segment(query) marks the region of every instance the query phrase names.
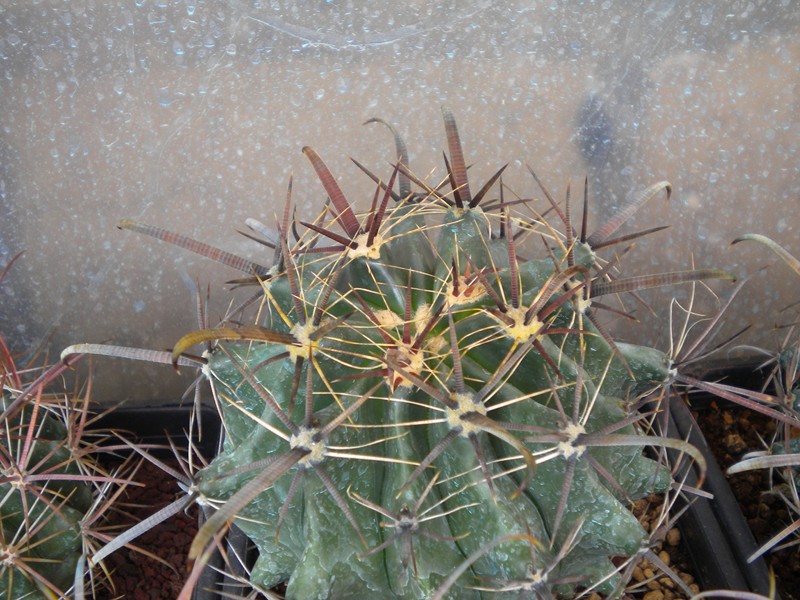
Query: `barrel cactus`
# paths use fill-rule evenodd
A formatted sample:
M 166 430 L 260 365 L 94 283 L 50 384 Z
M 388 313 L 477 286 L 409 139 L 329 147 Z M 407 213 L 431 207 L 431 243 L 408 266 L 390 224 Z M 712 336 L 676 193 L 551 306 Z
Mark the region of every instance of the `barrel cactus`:
M 130 482 L 123 476 L 133 464 L 126 460 L 110 471 L 99 464 L 98 440 L 110 432 L 90 432 L 89 396 L 73 393 L 60 386 L 62 375 L 75 359 L 51 366 L 30 364 L 20 367 L 0 334 L 0 419 L 2 430 L 0 438 L 0 598 L 10 600 L 31 599 L 82 598 L 108 585 L 105 572 L 88 568 L 87 557 L 107 540 L 103 519 L 109 512 L 109 500 L 115 491 Z M 7 266 L 0 274 L 0 282 L 8 270 Z
M 728 469 L 728 474 L 735 474 L 757 469 L 770 469 L 774 474 L 770 479 L 773 488 L 766 492 L 783 501 L 792 522 L 787 524 L 759 548 L 749 559 L 753 560 L 763 554 L 797 545 L 797 537 L 800 530 L 800 518 L 795 518 L 800 512 L 800 439 L 795 435 L 800 424 L 800 337 L 797 332 L 797 325 L 790 323 L 786 325 L 777 325 L 777 329 L 787 329 L 779 352 L 760 351 L 770 357 L 760 367 L 772 366 L 768 382 L 763 389 L 755 391 L 737 390 L 735 395 L 721 396 L 767 416 L 775 421 L 775 435 L 763 441 L 767 449 L 753 451 Z M 772 239 L 760 234 L 750 233 L 735 239 L 734 244 L 744 241 L 753 241 L 769 249 L 800 277 L 800 261 Z M 720 395 L 718 389 L 712 387 L 710 392 Z
M 319 155 L 311 147 L 304 150 L 328 197 L 318 216 L 305 222 L 294 217 L 291 182 L 275 238 L 261 222 L 248 220 L 253 236 L 274 250 L 274 263 L 269 267 L 150 225 L 125 220 L 119 226 L 174 243 L 239 269 L 257 291 L 245 304 L 256 309 L 253 319 L 238 311 L 218 326 L 191 332 L 176 343 L 171 359 L 177 364 L 199 366 L 212 386 L 225 428 L 224 450 L 198 474 L 190 495 L 215 510 L 196 537 L 190 554 L 202 563 L 227 525 L 235 522 L 257 545 L 259 556 L 249 576 L 261 590 L 285 584 L 286 598 L 478 598 L 502 591 L 547 597 L 589 589 L 618 594 L 624 583 L 618 559 L 639 553 L 648 536 L 628 508 L 632 500 L 672 486 L 670 468 L 643 453 L 645 446 L 674 447 L 703 460 L 688 444 L 645 433 L 637 403 L 643 393 L 672 380 L 670 357 L 654 349 L 614 342 L 596 317 L 601 297 L 669 283 L 724 277 L 719 271 L 701 270 L 622 278 L 616 263 L 599 257 L 617 229 L 650 198 L 671 188 L 665 181 L 646 189 L 590 235 L 573 227 L 569 203 L 559 205 L 540 183 L 554 216 L 549 222 L 526 201 L 506 198 L 501 169 L 473 194 L 455 121 L 449 110 L 443 109 L 448 148 L 444 182 L 432 185 L 412 174 L 403 142 L 395 132 L 397 165 L 385 181 L 363 168 L 377 183 L 370 210 L 358 215 Z M 542 258 L 524 257 L 522 239 L 529 238 L 524 252 L 543 246 Z M 80 345 L 65 351 L 104 351 L 98 346 Z M 161 352 L 148 357 L 164 362 Z M 204 343 L 202 355 L 191 349 Z

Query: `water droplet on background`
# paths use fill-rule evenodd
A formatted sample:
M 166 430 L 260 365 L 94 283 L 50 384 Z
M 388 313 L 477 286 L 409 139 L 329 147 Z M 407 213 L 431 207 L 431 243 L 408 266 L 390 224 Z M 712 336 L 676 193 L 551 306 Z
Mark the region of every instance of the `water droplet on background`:
M 737 96 L 742 97 L 746 94 L 749 89 L 749 85 L 745 80 L 740 80 L 737 84 L 735 90 Z

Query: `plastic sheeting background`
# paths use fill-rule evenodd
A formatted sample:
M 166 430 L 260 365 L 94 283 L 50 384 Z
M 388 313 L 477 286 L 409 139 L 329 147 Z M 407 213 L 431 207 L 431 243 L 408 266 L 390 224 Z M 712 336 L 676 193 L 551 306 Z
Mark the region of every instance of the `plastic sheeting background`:
M 376 115 L 394 123 L 409 145 L 411 167 L 440 178 L 445 141 L 439 105 L 451 107 L 460 128 L 471 180 L 481 182 L 508 161 L 504 182 L 523 196 L 542 198 L 524 165 L 530 164 L 560 199 L 570 178 L 574 189 L 589 175 L 593 224 L 631 193 L 665 178 L 675 186 L 671 202 L 655 197 L 625 230 L 672 224 L 670 230 L 640 241 L 630 254 L 628 274 L 711 265 L 744 275 L 772 263 L 748 283 L 728 317 L 730 329 L 754 321 L 757 327 L 744 341 L 775 349 L 784 335 L 772 326 L 797 319 L 797 309 L 777 313 L 800 296 L 800 282 L 764 248 L 746 243 L 729 248 L 730 241 L 746 231 L 769 235 L 799 256 L 800 160 L 800 14 L 793 2 L 713 1 L 383 2 L 291 1 L 215 2 L 144 0 L 117 2 L 42 0 L 0 6 L 0 266 L 25 250 L 0 290 L 2 329 L 15 352 L 26 352 L 46 338 L 54 356 L 69 343 L 91 341 L 166 349 L 195 325 L 193 280 L 212 284 L 211 315 L 222 316 L 228 299 L 220 284 L 237 274 L 160 242 L 116 229 L 118 220 L 129 217 L 162 226 L 267 262 L 272 257 L 234 231 L 250 216 L 269 223 L 282 208 L 290 172 L 299 213 L 309 215 L 325 194 L 299 149 L 310 144 L 322 155 L 349 197 L 361 207 L 371 199 L 373 185 L 349 160 L 350 155 L 387 177 L 394 146 L 385 128 L 361 124 Z M 94 359 L 95 400 L 176 398 L 187 384 L 167 367 L 144 367 L 118 360 Z M 620 329 L 625 338 L 667 346 L 670 289 L 643 292 L 654 312 L 635 306 L 643 325 Z M 673 293 L 686 300 L 687 285 Z

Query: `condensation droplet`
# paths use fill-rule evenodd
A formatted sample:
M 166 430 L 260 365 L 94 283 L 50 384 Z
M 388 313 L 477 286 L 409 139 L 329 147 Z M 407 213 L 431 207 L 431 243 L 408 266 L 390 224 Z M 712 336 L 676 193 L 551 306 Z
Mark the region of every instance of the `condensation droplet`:
M 168 107 L 172 103 L 173 99 L 169 97 L 169 92 L 167 88 L 161 88 L 158 93 L 158 101 L 160 106 L 164 107 Z

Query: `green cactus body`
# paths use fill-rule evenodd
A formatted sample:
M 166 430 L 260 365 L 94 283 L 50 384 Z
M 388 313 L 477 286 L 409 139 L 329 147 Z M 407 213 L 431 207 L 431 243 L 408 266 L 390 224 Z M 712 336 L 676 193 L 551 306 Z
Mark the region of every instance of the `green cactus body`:
M 91 485 L 78 481 L 68 481 L 66 477 L 80 474 L 74 458 L 67 447 L 67 432 L 64 426 L 44 409 L 40 412 L 32 407 L 25 407 L 4 420 L 5 430 L 0 441 L 3 469 L 3 481 L 0 485 L 0 555 L 0 597 L 20 599 L 55 598 L 60 590 L 67 591 L 72 585 L 76 567 L 83 554 L 81 531 L 81 521 L 93 502 Z M 2 395 L 2 410 L 7 410 L 12 396 Z

